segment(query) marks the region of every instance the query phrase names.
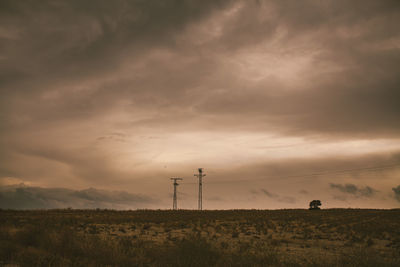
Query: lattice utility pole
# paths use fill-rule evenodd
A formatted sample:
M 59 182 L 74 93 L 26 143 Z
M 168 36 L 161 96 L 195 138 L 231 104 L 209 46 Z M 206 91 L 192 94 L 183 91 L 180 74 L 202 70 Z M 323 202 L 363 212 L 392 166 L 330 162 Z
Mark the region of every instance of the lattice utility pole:
M 199 180 L 199 184 L 198 201 L 198 210 L 202 210 L 202 178 L 207 175 L 205 174 L 203 174 L 203 168 L 198 168 L 198 172 L 200 173 L 193 175 L 196 176 L 197 176 Z
M 184 180 L 181 178 L 169 178 L 174 181 L 173 184 L 174 188 L 173 203 L 173 210 L 177 210 L 177 186 L 180 185 L 176 182 L 179 180 Z

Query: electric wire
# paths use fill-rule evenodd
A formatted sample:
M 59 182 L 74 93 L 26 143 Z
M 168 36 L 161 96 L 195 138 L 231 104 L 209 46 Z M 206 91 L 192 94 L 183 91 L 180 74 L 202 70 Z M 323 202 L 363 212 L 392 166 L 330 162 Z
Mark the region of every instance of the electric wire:
M 390 165 L 372 166 L 368 167 L 358 168 L 339 170 L 324 171 L 320 172 L 306 174 L 298 175 L 275 176 L 268 178 L 256 178 L 231 180 L 209 181 L 206 183 L 210 184 L 229 183 L 242 182 L 261 181 L 265 181 L 273 179 L 275 180 L 278 179 L 302 178 L 309 178 L 321 176 L 327 176 L 327 175 L 331 176 L 342 175 L 350 173 L 363 172 L 375 172 L 400 167 L 400 163 L 396 163 Z M 184 184 L 197 184 L 194 182 L 185 182 Z

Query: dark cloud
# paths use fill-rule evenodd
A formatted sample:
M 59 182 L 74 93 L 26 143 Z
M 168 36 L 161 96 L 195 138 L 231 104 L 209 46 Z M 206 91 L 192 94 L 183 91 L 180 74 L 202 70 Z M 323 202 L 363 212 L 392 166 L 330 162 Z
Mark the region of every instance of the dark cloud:
M 123 191 L 108 191 L 91 188 L 83 190 L 73 190 L 62 188 L 49 188 L 33 187 L 22 185 L 8 186 L 4 186 L 0 188 L 0 208 L 7 209 L 43 209 L 66 208 L 70 207 L 82 209 L 93 208 L 131 209 L 152 207 L 159 202 L 154 199 L 144 195 L 127 193 Z
M 44 2 L 38 5 L 28 1 L 5 1 L 2 16 L 4 57 L 0 65 L 5 79 L 21 85 L 3 86 L 3 98 L 7 113 L 5 122 L 15 125 L 22 113 L 36 124 L 58 120 L 77 120 L 99 116 L 124 100 L 130 104 L 126 107 L 133 112 L 161 111 L 139 123 L 153 127 L 179 127 L 184 124 L 190 128 L 199 123 L 208 128 L 237 128 L 238 122 L 249 131 L 273 130 L 292 135 L 319 134 L 332 137 L 339 136 L 388 137 L 398 136 L 400 129 L 396 120 L 400 114 L 397 103 L 399 80 L 396 70 L 400 68 L 399 48 L 395 45 L 400 36 L 395 26 L 399 19 L 399 4 L 395 1 L 355 1 L 328 1 L 323 3 L 308 1 L 301 3 L 268 1 L 228 2 L 208 1 L 197 4 L 191 1 L 152 3 L 138 1 L 96 2 L 95 8 L 77 1 Z M 273 67 L 263 78 L 253 83 L 243 76 L 233 74 L 237 70 L 226 64 L 227 58 L 254 51 L 260 58 L 272 55 L 278 65 L 288 57 L 309 56 L 310 62 L 300 73 L 304 78 L 294 85 L 285 85 L 284 78 Z M 69 90 L 58 92 L 60 87 L 74 87 L 76 82 L 83 84 L 100 76 L 118 75 L 118 71 L 123 72 L 127 56 L 140 65 L 131 70 L 132 75 L 102 81 L 99 85 L 87 85 L 91 90 Z M 219 34 L 197 45 L 203 31 L 191 30 L 190 26 L 209 22 L 219 30 Z M 42 95 L 51 92 L 61 97 L 45 100 Z M 210 22 L 222 20 L 226 16 L 226 21 L 216 26 Z M 264 43 L 268 49 L 260 50 L 257 45 Z M 246 64 L 238 58 L 237 64 Z M 223 14 L 231 9 L 231 15 Z M 269 68 L 262 65 L 253 68 Z M 195 117 L 195 125 L 190 124 Z
M 346 194 L 349 194 L 356 197 L 373 197 L 377 191 L 377 190 L 374 189 L 368 186 L 362 187 L 357 187 L 356 185 L 352 184 L 347 184 L 343 185 L 341 184 L 337 184 L 331 183 L 330 186 L 333 189 L 338 190 Z
M 394 197 L 395 195 L 396 200 L 400 202 L 400 184 L 399 186 L 392 188 L 392 189 L 394 193 Z
M 271 198 L 278 198 L 279 196 L 279 195 L 271 193 L 268 191 L 264 189 L 261 189 L 261 192 L 265 194 L 267 196 Z
M 261 192 L 269 198 L 273 199 L 279 202 L 288 203 L 295 203 L 296 201 L 297 200 L 293 197 L 285 196 L 281 196 L 277 194 L 273 193 L 271 193 L 268 191 L 264 189 L 260 189 Z
M 134 46 L 138 51 L 156 46 L 173 44 L 173 35 L 182 30 L 189 23 L 194 22 L 225 5 L 230 1 L 204 1 L 200 4 L 192 1 L 176 1 L 154 2 L 120 0 L 112 3 L 108 1 L 88 1 L 84 3 L 80 1 L 43 1 L 39 4 L 29 1 L 24 1 L 17 3 L 13 1 L 2 1 L 1 18 L 3 33 L 1 45 L 8 52 L 7 61 L 7 68 L 17 73 L 32 72 L 36 74 L 45 74 L 40 72 L 49 71 L 46 75 L 55 76 L 59 78 L 64 75 L 76 75 L 89 74 L 94 71 L 107 70 L 117 66 L 119 58 L 126 52 L 127 47 Z M 22 66 L 16 65 L 18 59 L 23 60 L 27 63 Z M 39 67 L 39 69 L 30 69 L 33 67 Z

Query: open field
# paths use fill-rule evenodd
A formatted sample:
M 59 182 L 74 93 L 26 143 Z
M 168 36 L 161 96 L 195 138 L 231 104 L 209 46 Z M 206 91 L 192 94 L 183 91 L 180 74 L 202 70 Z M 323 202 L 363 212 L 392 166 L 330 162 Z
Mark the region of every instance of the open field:
M 0 265 L 14 264 L 21 266 L 400 266 L 400 210 L 378 210 L 333 209 L 320 211 L 298 210 L 257 210 L 195 211 L 183 210 L 179 211 L 151 210 L 128 211 L 96 210 L 0 211 Z

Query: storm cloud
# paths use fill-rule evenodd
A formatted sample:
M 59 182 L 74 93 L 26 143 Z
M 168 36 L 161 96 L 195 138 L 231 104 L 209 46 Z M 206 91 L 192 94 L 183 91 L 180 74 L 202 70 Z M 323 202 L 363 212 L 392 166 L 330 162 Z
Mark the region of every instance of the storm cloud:
M 154 207 L 155 204 L 159 204 L 159 201 L 147 196 L 138 194 L 132 194 L 122 191 L 113 191 L 99 190 L 92 188 L 81 190 L 73 190 L 62 188 L 50 188 L 32 187 L 21 184 L 22 185 L 0 187 L 0 208 L 7 209 L 44 209 L 67 208 L 71 208 L 86 209 L 90 208 L 129 209 L 145 208 Z
M 294 197 L 286 196 L 282 196 L 278 194 L 274 193 L 272 193 L 269 191 L 263 188 L 262 189 L 256 190 L 254 189 L 250 190 L 250 193 L 255 196 L 260 195 L 265 196 L 270 199 L 279 203 L 290 204 L 292 204 L 296 202 L 296 200 Z
M 262 207 L 263 203 L 243 203 L 250 195 L 239 198 L 241 194 L 259 186 L 257 190 L 268 187 L 258 181 L 269 181 L 278 196 L 293 196 L 297 203 L 310 201 L 305 197 L 317 198 L 329 188 L 348 195 L 371 196 L 377 191 L 388 193 L 397 184 L 400 164 L 400 105 L 400 74 L 400 6 L 399 1 L 343 1 L 189 1 L 105 1 L 19 1 L 5 0 L 0 3 L 0 173 L 0 181 L 22 182 L 34 188 L 67 188 L 74 191 L 92 187 L 106 188 L 112 191 L 153 192 L 160 199 L 166 199 L 172 189 L 168 179 L 173 176 L 191 177 L 199 166 L 208 171 L 210 196 L 218 196 L 233 204 L 215 207 Z M 179 188 L 194 198 L 195 189 L 189 186 Z M 388 208 L 399 204 L 394 200 L 378 204 Z M 217 185 L 229 179 L 237 181 L 222 188 Z M 367 184 L 371 186 L 359 188 L 356 184 Z M 194 206 L 188 200 L 186 208 Z M 298 192 L 304 188 L 308 194 Z
M 362 187 L 357 187 L 356 185 L 352 184 L 344 184 L 346 185 L 338 184 L 330 184 L 330 187 L 333 189 L 339 190 L 341 192 L 352 195 L 358 197 L 372 197 L 378 191 L 368 186 Z
M 281 196 L 277 194 L 273 193 L 270 192 L 265 189 L 261 189 L 261 192 L 268 197 L 272 199 L 274 199 L 278 201 L 279 202 L 290 203 L 294 203 L 296 202 L 295 198 L 286 196 Z

